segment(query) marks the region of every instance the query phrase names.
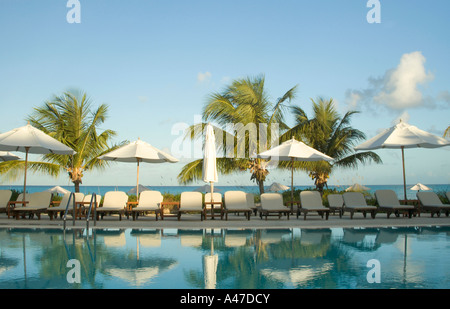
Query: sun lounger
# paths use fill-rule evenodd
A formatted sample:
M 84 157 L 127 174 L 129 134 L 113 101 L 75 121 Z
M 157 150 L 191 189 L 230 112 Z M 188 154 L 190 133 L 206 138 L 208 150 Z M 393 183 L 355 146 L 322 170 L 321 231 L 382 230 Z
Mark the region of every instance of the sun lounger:
M 253 211 L 249 206 L 246 193 L 242 191 L 227 191 L 224 196 L 225 201 L 225 205 L 224 210 L 226 220 L 228 220 L 228 213 L 232 212 L 233 213 L 238 213 L 243 212 L 248 220 L 250 220 L 251 212 Z M 248 198 L 254 198 L 253 197 Z
M 377 202 L 379 206 L 379 210 L 386 211 L 388 219 L 393 212 L 398 218 L 400 213 L 408 213 L 409 218 L 411 218 L 413 213 L 416 212 L 416 208 L 411 205 L 401 205 L 396 194 L 393 190 L 376 190 L 375 195 Z
M 192 212 L 201 214 L 201 220 L 203 220 L 205 212 L 203 205 L 203 197 L 202 193 L 198 192 L 182 192 L 180 198 L 180 202 L 175 202 L 177 207 L 176 212 L 177 219 L 180 220 L 183 213 L 192 213 Z M 168 216 L 163 213 L 162 218 Z M 163 205 L 169 204 L 164 202 Z
M 116 213 L 119 214 L 119 220 L 121 220 L 123 215 L 126 213 L 126 206 L 128 199 L 127 193 L 120 191 L 108 191 L 105 195 L 102 207 L 98 207 L 96 210 L 97 215 L 101 215 L 102 220 L 105 215 L 112 214 Z
M 213 203 L 211 203 L 211 193 L 206 193 L 204 198 L 205 210 L 205 218 L 209 216 L 213 218 L 217 216 L 221 217 L 222 220 L 223 216 L 223 209 L 222 194 L 220 193 L 214 192 L 213 195 Z M 215 216 L 214 211 L 215 210 L 220 210 L 220 214 Z
M 338 211 L 338 213 L 341 219 L 343 212 L 344 202 L 342 194 L 329 194 L 327 197 L 329 205 L 330 211 L 334 211 L 332 212 Z
M 254 194 L 250 193 L 246 193 L 247 204 L 250 209 L 252 209 L 253 212 L 256 216 L 257 212 L 257 206 L 255 204 Z
M 262 193 L 261 196 L 261 203 L 260 214 L 261 220 L 264 215 L 267 221 L 267 216 L 274 215 L 278 215 L 281 219 L 282 214 L 286 214 L 288 220 L 291 209 L 285 206 L 284 207 L 282 195 L 278 193 Z
M 375 206 L 368 206 L 366 203 L 364 196 L 361 192 L 345 192 L 343 195 L 344 203 L 344 207 L 343 212 L 347 211 L 350 212 L 350 218 L 353 219 L 354 212 L 362 212 L 365 218 L 368 212 L 370 212 L 373 219 L 375 219 L 375 218 L 377 211 L 377 207 Z
M 73 198 L 75 198 L 75 203 L 83 201 L 84 195 L 83 193 L 75 193 L 71 198 L 71 193 L 65 193 L 61 201 L 53 201 L 51 205 L 47 208 L 46 212 L 47 212 L 51 221 L 53 218 L 57 218 L 57 217 L 59 213 L 61 218 L 62 216 L 65 211 L 67 206 L 68 206 L 68 212 L 71 213 L 73 212 L 73 205 L 74 201 Z M 68 205 L 69 202 L 69 207 Z
M 10 190 L 0 190 L 0 213 L 6 213 L 8 208 L 8 205 L 10 201 L 12 195 L 12 191 Z
M 77 201 L 76 200 L 77 208 L 77 215 L 76 213 L 77 218 L 80 218 L 88 216 L 87 212 L 89 209 L 92 200 L 93 203 L 96 202 L 96 204 L 92 206 L 90 215 L 91 215 L 92 219 L 94 215 L 94 210 L 95 212 L 97 207 L 98 208 L 100 204 L 102 196 L 96 194 L 96 200 L 95 202 L 92 198 L 92 194 L 89 194 L 84 196 L 83 200 L 81 202 Z
M 22 206 L 17 205 L 13 208 L 12 213 L 18 220 L 21 215 L 23 219 L 27 213 L 31 219 L 36 213 L 39 220 L 42 212 L 45 212 L 49 206 L 51 202 L 52 196 L 52 192 L 36 192 L 34 193 L 26 194 L 26 201 L 29 202 Z M 22 202 L 23 197 L 18 196 L 22 199 L 15 202 Z
M 324 206 L 323 207 L 322 198 L 319 191 L 302 191 L 300 194 L 300 206 L 297 210 L 297 219 L 302 212 L 304 215 L 304 219 L 305 221 L 307 216 L 308 212 L 316 212 L 323 218 L 325 214 L 326 220 L 328 220 L 329 214 L 330 209 Z
M 417 193 L 417 197 L 420 203 L 420 206 L 422 210 L 431 212 L 431 214 L 432 218 L 435 214 L 439 217 L 441 213 L 441 211 L 445 212 L 446 216 L 449 216 L 450 210 L 450 204 L 443 204 L 439 197 L 438 196 L 435 192 L 427 191 L 429 192 L 419 192 Z
M 152 191 L 148 190 L 140 193 L 139 200 L 136 207 L 131 208 L 131 212 L 133 217 L 133 221 L 137 219 L 140 213 L 149 212 L 154 212 L 156 221 L 158 220 L 158 215 L 160 215 L 160 207 L 163 200 L 163 195 L 158 191 Z

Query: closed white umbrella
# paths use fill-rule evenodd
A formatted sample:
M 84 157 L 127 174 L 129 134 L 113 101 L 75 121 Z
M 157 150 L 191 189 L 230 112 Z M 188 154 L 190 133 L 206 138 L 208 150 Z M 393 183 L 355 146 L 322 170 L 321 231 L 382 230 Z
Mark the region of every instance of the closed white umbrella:
M 138 139 L 139 140 L 130 143 L 108 153 L 97 158 L 103 160 L 123 162 L 137 163 L 137 174 L 136 195 L 139 196 L 139 166 L 140 162 L 153 163 L 165 163 L 163 162 L 175 163 L 179 160 L 145 142 Z
M 328 156 L 313 148 L 308 146 L 302 142 L 298 141 L 293 138 L 273 148 L 261 153 L 257 155 L 260 158 L 272 160 L 285 161 L 290 161 L 293 163 L 295 161 L 330 161 L 335 160 Z M 293 192 L 294 188 L 293 183 L 293 165 L 292 163 L 291 175 L 291 198 L 293 201 Z
M 26 126 L 20 127 L 7 132 L 0 135 L 0 150 L 7 151 L 13 151 L 26 152 L 25 161 L 24 184 L 23 201 L 25 201 L 26 189 L 26 181 L 27 171 L 28 155 L 29 153 L 38 154 L 47 154 L 51 153 L 65 155 L 72 155 L 76 153 L 74 150 L 41 131 L 28 124 Z
M 216 150 L 214 130 L 211 124 L 209 122 L 206 128 L 204 148 L 202 175 L 203 181 L 210 184 L 211 199 L 211 203 L 213 203 L 214 182 L 217 182 L 218 180 L 216 161 Z
M 398 124 L 390 128 L 385 130 L 379 134 L 356 147 L 355 150 L 371 150 L 384 148 L 391 149 L 401 149 L 402 153 L 403 176 L 404 186 L 404 199 L 407 200 L 406 187 L 405 165 L 404 152 L 404 148 L 436 148 L 450 145 L 450 142 L 445 139 L 427 132 L 419 129 L 415 126 L 410 125 L 400 120 Z

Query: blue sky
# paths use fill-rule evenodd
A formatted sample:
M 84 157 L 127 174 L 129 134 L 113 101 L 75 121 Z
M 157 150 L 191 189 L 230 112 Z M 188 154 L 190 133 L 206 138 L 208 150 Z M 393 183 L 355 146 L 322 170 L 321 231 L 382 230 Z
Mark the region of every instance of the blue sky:
M 370 11 L 365 0 L 273 1 L 144 1 L 80 0 L 81 23 L 67 23 L 67 0 L 0 0 L 0 103 L 2 108 L 0 128 L 2 132 L 24 125 L 26 116 L 54 95 L 73 88 L 88 92 L 95 105 L 105 103 L 110 106 L 110 113 L 104 127 L 118 131 L 117 141 L 142 139 L 158 148 L 170 151 L 181 133 L 172 131 L 176 124 L 193 124 L 209 94 L 221 90 L 233 79 L 264 74 L 268 91 L 274 100 L 296 84 L 299 88 L 297 99 L 293 103 L 311 113 L 311 98 L 334 98 L 341 114 L 352 108 L 362 112 L 353 118 L 352 125 L 365 133 L 368 138 L 391 126 L 399 117 L 420 128 L 441 136 L 449 124 L 450 104 L 450 42 L 448 38 L 450 3 L 445 0 L 425 1 L 381 1 L 381 23 L 369 24 L 365 15 Z M 449 147 L 439 149 L 411 149 L 406 152 L 407 183 L 450 183 Z M 378 150 L 384 165 L 361 166 L 356 170 L 334 170 L 329 184 L 350 184 L 356 182 L 368 184 L 402 184 L 401 153 L 396 150 Z M 106 171 L 85 173 L 84 185 L 135 185 L 136 170 L 133 164 L 119 163 Z M 176 177 L 187 159 L 175 164 L 141 164 L 141 183 L 148 185 L 177 185 Z M 249 172 L 220 178 L 218 185 L 251 185 Z M 69 184 L 65 175 L 55 179 L 40 175 L 29 175 L 28 184 Z M 266 182 L 290 182 L 290 172 L 273 171 Z M 294 178 L 297 185 L 313 185 L 305 173 L 296 173 Z M 288 124 L 293 124 L 292 118 L 287 115 Z M 21 184 L 20 178 L 14 183 Z

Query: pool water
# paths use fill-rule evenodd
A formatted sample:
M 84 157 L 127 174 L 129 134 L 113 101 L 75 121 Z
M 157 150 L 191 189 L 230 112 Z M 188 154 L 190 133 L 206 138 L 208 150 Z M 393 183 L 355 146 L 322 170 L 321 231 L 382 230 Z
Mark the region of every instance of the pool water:
M 69 229 L 64 231 L 57 229 L 30 229 L 16 228 L 0 229 L 0 289 L 54 288 L 61 289 L 113 289 L 117 288 L 188 289 L 287 289 L 310 288 L 342 289 L 389 288 L 409 289 L 422 288 L 450 288 L 450 227 L 445 227 L 406 228 L 280 229 L 207 230 L 155 229 L 119 229 L 97 230 Z

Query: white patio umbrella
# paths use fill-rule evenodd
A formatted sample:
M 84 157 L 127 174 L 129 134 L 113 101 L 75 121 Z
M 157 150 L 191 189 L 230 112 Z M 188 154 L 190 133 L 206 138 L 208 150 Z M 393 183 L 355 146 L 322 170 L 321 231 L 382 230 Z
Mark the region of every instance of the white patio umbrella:
M 138 140 L 130 143 L 108 153 L 97 158 L 103 160 L 105 160 L 122 162 L 137 163 L 137 175 L 136 192 L 137 198 L 139 195 L 139 168 L 140 162 L 153 163 L 166 163 L 164 162 L 175 163 L 179 160 L 145 142 L 138 139 Z
M 0 135 L 0 150 L 7 151 L 14 151 L 25 152 L 25 161 L 24 184 L 23 201 L 25 201 L 26 191 L 26 183 L 27 171 L 28 155 L 29 153 L 38 154 L 47 154 L 51 153 L 65 155 L 72 155 L 76 153 L 74 150 L 41 131 L 28 124 L 26 126 L 20 127 L 7 132 Z
M 150 189 L 140 184 L 136 187 L 134 187 L 127 192 L 127 194 L 136 194 L 137 192 L 141 192 L 150 190 Z
M 356 183 L 346 189 L 345 191 L 368 191 L 371 189 L 367 187 L 358 183 Z
M 296 140 L 293 138 L 273 148 L 256 155 L 260 158 L 272 160 L 285 161 L 291 161 L 292 163 L 295 161 L 330 161 L 334 160 L 334 159 L 320 152 L 313 148 L 308 146 L 302 142 Z M 292 164 L 291 175 L 291 198 L 293 202 L 293 192 L 294 188 L 293 181 L 293 173 L 294 169 Z
M 0 152 L 0 161 L 7 161 L 20 160 L 21 158 L 9 152 L 1 151 Z
M 421 191 L 419 190 L 426 191 L 432 190 L 430 188 L 420 183 L 417 183 L 417 184 L 411 187 L 410 190 L 417 191 Z
M 445 139 L 427 132 L 419 129 L 400 120 L 398 124 L 390 128 L 385 130 L 379 134 L 354 148 L 356 150 L 371 150 L 383 148 L 392 149 L 401 149 L 402 156 L 404 191 L 404 199 L 407 200 L 406 187 L 405 165 L 404 152 L 404 148 L 436 148 L 450 145 L 450 142 Z
M 288 190 L 290 187 L 284 185 L 276 182 L 275 182 L 269 187 L 268 191 L 270 191 L 275 192 Z
M 216 161 L 216 150 L 214 130 L 211 124 L 209 122 L 206 128 L 204 148 L 202 175 L 203 181 L 210 184 L 211 199 L 211 203 L 214 202 L 213 198 L 214 186 L 214 182 L 217 182 L 218 180 Z
M 53 193 L 61 194 L 63 195 L 67 193 L 70 193 L 70 191 L 63 188 L 59 186 L 55 186 L 51 188 L 46 190 L 47 191 Z

